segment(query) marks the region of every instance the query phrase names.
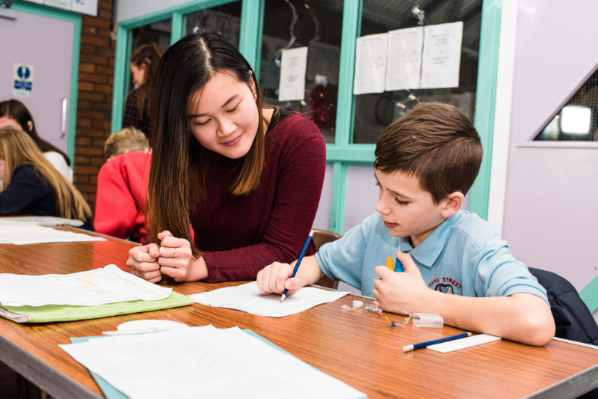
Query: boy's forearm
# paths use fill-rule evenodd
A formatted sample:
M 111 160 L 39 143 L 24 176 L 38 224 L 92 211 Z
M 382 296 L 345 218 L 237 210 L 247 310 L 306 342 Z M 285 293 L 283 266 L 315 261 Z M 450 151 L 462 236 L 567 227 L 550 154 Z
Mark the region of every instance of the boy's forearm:
M 311 255 L 313 256 L 304 257 L 298 270 L 296 276 L 300 279 L 302 286 L 307 286 L 318 282 L 324 275 L 316 259 L 315 255 Z M 294 268 L 297 261 L 296 260 L 290 264 Z
M 554 320 L 548 305 L 543 299 L 534 295 L 521 293 L 505 297 L 480 297 L 476 298 L 445 294 L 440 292 L 432 291 L 422 303 L 424 309 L 417 309 L 422 313 L 435 313 L 443 316 L 445 324 L 460 328 L 465 330 L 484 333 L 535 346 L 543 346 L 551 340 L 555 332 Z

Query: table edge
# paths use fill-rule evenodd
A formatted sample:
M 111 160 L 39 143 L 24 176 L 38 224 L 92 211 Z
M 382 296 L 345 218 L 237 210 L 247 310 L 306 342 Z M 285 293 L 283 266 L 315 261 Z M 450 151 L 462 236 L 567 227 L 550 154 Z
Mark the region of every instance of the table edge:
M 51 366 L 28 351 L 15 344 L 4 336 L 0 335 L 0 351 L 4 354 L 2 360 L 5 364 L 44 391 L 54 397 L 68 399 L 104 399 L 104 397 L 97 394 L 75 380 L 58 370 L 58 368 Z
M 533 393 L 525 397 L 524 399 L 574 399 L 598 387 L 598 364 L 587 369 Z

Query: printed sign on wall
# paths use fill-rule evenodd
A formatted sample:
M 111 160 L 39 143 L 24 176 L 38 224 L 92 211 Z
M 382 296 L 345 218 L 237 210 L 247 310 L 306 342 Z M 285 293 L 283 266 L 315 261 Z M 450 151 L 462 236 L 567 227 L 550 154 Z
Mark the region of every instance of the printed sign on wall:
M 14 80 L 13 95 L 16 97 L 25 98 L 29 97 L 31 92 L 33 88 L 34 74 L 34 67 L 31 65 L 16 63 L 14 65 L 13 82 Z

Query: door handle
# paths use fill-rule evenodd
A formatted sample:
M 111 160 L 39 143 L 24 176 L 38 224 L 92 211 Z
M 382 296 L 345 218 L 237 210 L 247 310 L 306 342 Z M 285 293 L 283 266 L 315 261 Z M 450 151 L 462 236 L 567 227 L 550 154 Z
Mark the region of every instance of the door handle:
M 68 98 L 64 97 L 62 101 L 62 121 L 61 138 L 64 138 L 66 134 L 67 117 L 68 109 Z

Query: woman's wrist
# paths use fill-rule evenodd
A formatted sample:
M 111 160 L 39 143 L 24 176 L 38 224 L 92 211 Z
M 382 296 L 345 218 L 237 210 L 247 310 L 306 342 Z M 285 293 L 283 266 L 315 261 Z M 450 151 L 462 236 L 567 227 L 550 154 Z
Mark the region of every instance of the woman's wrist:
M 189 273 L 187 277 L 186 281 L 198 281 L 204 279 L 208 277 L 208 272 L 207 265 L 203 257 L 193 258 L 192 259 L 189 265 Z

